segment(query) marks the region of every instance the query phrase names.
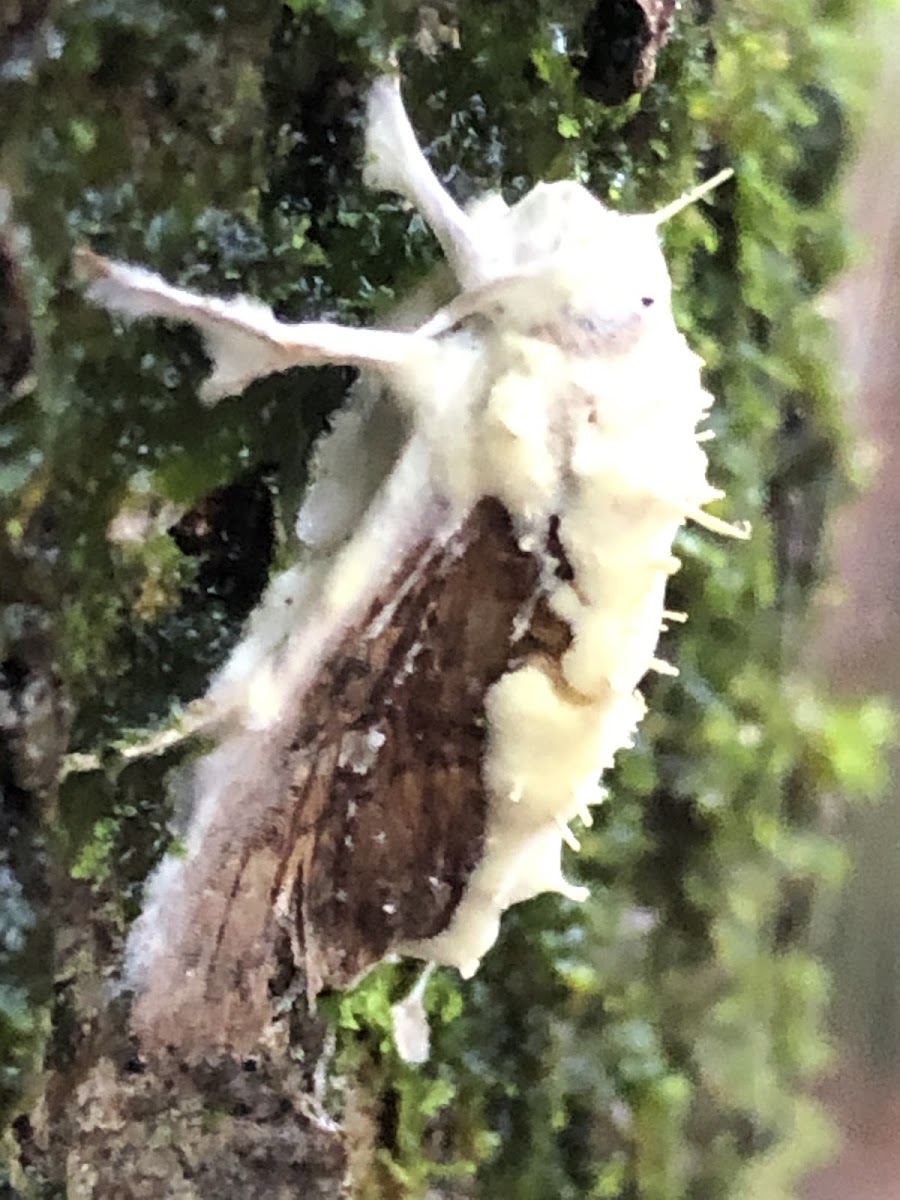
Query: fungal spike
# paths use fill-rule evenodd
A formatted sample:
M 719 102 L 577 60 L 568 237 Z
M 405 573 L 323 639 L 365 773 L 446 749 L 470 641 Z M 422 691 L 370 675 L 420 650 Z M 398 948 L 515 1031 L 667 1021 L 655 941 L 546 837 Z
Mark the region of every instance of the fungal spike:
M 653 222 L 656 226 L 660 226 L 685 209 L 694 204 L 734 176 L 733 168 L 723 168 L 712 177 L 684 193 L 679 198 L 650 215 Z
M 681 568 L 682 564 L 680 559 L 676 555 L 672 555 L 665 558 L 653 561 L 651 564 L 651 568 L 659 571 L 668 576 L 676 574 Z
M 686 623 L 688 619 L 688 615 L 686 612 L 675 610 L 664 610 L 663 615 L 664 619 L 681 624 Z
M 686 512 L 686 518 L 691 520 L 710 531 L 739 540 L 748 540 L 751 534 L 751 528 L 748 522 L 733 524 L 715 516 L 696 506 L 690 506 Z
M 579 803 L 577 816 L 586 827 L 591 827 L 593 823 L 593 816 L 587 803 L 583 801 Z M 600 799 L 603 798 L 601 793 Z
M 564 841 L 569 848 L 578 853 L 581 848 L 581 844 L 568 825 L 561 817 L 557 817 L 555 820 Z
M 655 657 L 650 660 L 650 669 L 656 671 L 658 674 L 670 677 L 676 677 L 680 674 L 678 668 L 666 660 Z
M 590 894 L 589 888 L 572 884 L 563 878 L 558 881 L 553 890 L 572 901 L 578 903 L 583 903 L 589 898 Z
M 705 443 L 716 439 L 716 434 L 714 430 L 709 429 L 701 431 L 696 434 L 696 439 L 697 443 Z

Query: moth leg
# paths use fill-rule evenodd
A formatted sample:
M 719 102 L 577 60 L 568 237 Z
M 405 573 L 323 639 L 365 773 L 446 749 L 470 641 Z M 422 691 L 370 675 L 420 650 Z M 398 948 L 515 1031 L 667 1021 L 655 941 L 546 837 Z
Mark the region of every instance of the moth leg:
M 376 189 L 396 192 L 408 199 L 421 213 L 436 236 L 453 271 L 463 288 L 475 287 L 485 282 L 497 273 L 496 256 L 490 243 L 478 235 L 476 223 L 460 208 L 440 183 L 427 161 L 417 141 L 401 98 L 399 80 L 392 76 L 382 76 L 374 82 L 369 95 L 367 115 L 365 183 Z
M 58 779 L 61 783 L 68 775 L 102 770 L 111 765 L 125 765 L 136 760 L 156 756 L 198 736 L 212 731 L 223 714 L 206 697 L 192 702 L 166 726 L 148 733 L 138 740 L 115 746 L 102 753 L 86 752 L 71 752 L 63 758 Z
M 105 259 L 86 249 L 76 251 L 76 267 L 89 284 L 87 294 L 93 301 L 128 318 L 159 317 L 191 323 L 200 330 L 213 361 L 213 371 L 201 389 L 201 397 L 206 403 L 242 391 L 252 380 L 296 366 L 338 364 L 373 368 L 388 373 L 402 365 L 423 344 L 414 334 L 313 322 L 292 324 L 280 322 L 268 308 L 256 301 L 241 297 L 223 299 L 208 297 L 171 285 L 144 268 Z

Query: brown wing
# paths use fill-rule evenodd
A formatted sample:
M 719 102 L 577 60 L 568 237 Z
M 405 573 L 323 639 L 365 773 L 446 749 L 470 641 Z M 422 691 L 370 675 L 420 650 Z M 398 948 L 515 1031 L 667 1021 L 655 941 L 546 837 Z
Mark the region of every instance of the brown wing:
M 515 622 L 537 599 L 539 572 L 534 557 L 519 550 L 504 509 L 494 501 L 482 501 L 461 531 L 429 559 L 420 584 L 403 597 L 387 627 L 343 650 L 326 670 L 301 737 L 292 745 L 297 840 L 308 848 L 292 886 L 313 986 L 348 983 L 399 941 L 432 937 L 446 928 L 481 853 L 487 805 L 480 772 L 485 736 L 484 699 L 487 690 L 527 646 L 513 641 Z M 541 614 L 544 637 L 558 642 L 567 635 Z M 377 625 L 381 614 L 375 605 L 369 623 Z
M 177 926 L 190 931 L 170 951 L 186 982 L 176 995 L 161 996 L 150 981 L 133 1009 L 136 1028 L 145 1044 L 224 1044 L 245 1053 L 257 1039 L 271 1011 L 271 993 L 290 987 L 299 969 L 311 997 L 325 987 L 346 985 L 401 941 L 432 937 L 446 928 L 481 854 L 487 803 L 482 781 L 485 693 L 511 663 L 539 650 L 557 657 L 568 644 L 568 627 L 550 614 L 543 601 L 537 558 L 520 550 L 504 508 L 494 500 L 482 500 L 449 541 L 421 545 L 398 566 L 389 594 L 376 599 L 359 628 L 347 634 L 302 697 L 284 735 L 272 742 L 266 795 L 255 780 L 241 781 L 237 754 L 233 795 L 222 800 L 244 810 L 229 841 L 204 847 L 205 883 L 196 882 Z M 547 550 L 560 554 L 553 529 L 547 533 Z

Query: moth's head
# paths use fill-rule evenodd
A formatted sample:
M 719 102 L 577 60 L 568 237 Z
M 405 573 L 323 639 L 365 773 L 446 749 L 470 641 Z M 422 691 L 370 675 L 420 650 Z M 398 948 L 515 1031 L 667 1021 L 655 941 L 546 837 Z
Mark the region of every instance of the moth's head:
M 653 328 L 672 327 L 671 304 L 671 279 L 659 238 L 660 225 L 704 194 L 732 172 L 724 172 L 654 214 L 622 214 L 606 207 L 581 185 L 570 181 L 538 185 L 507 213 L 515 270 L 537 270 L 532 304 L 543 309 L 549 319 L 556 317 L 577 322 L 583 329 L 596 331 L 598 341 L 624 348 Z
M 606 210 L 604 221 L 586 232 L 579 256 L 588 271 L 593 274 L 593 292 L 597 306 L 615 311 L 619 306 L 646 314 L 670 311 L 672 286 L 669 270 L 661 244 L 658 227 L 653 218 L 643 214 L 623 214 Z
M 583 234 L 582 254 L 585 261 L 596 265 L 598 281 L 595 293 L 595 303 L 601 310 L 607 307 L 613 314 L 621 305 L 621 310 L 643 315 L 645 323 L 671 316 L 671 278 L 661 245 L 660 230 L 662 225 L 717 187 L 734 173 L 726 168 L 656 212 L 647 214 L 622 214 L 603 209 L 604 220 L 597 220 Z
M 533 283 L 530 289 L 518 288 L 518 312 L 510 314 L 526 327 L 574 323 L 600 349 L 629 345 L 647 322 L 670 310 L 671 283 L 656 228 L 650 218 L 625 216 L 609 209 L 580 184 L 569 181 L 538 185 L 508 212 L 506 221 L 514 278 L 520 272 Z

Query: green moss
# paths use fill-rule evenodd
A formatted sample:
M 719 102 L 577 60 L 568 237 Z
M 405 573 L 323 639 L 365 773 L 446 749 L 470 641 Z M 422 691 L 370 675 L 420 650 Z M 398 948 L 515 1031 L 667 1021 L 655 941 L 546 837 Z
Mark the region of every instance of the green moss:
M 496 1 L 459 7 L 462 51 L 403 58 L 410 106 L 437 168 L 465 195 L 500 185 L 514 199 L 539 179 L 575 175 L 625 210 L 648 209 L 673 198 L 709 167 L 732 163 L 739 177 L 709 212 L 700 206 L 666 229 L 682 326 L 706 360 L 716 397 L 713 477 L 728 489 L 727 514 L 754 522 L 753 541 L 736 547 L 687 531 L 671 603 L 692 613 L 670 648 L 682 678 L 655 688 L 639 746 L 622 760 L 575 871 L 596 897 L 584 910 L 544 898 L 508 916 L 501 944 L 469 985 L 440 973 L 426 995 L 435 1030 L 433 1060 L 421 1070 L 402 1065 L 391 1045 L 390 1008 L 408 974 L 385 967 L 331 1007 L 342 1066 L 387 1114 L 371 1194 L 421 1196 L 432 1179 L 477 1171 L 479 1194 L 524 1199 L 787 1197 L 824 1135 L 801 1089 L 823 1060 L 824 976 L 805 950 L 804 897 L 840 882 L 841 852 L 818 830 L 815 795 L 838 784 L 871 791 L 890 724 L 881 708 L 837 709 L 794 679 L 796 633 L 822 558 L 817 532 L 844 479 L 850 457 L 830 374 L 827 333 L 811 299 L 841 265 L 846 250 L 832 185 L 858 90 L 851 26 L 859 4 L 740 0 L 707 21 L 705 4 L 685 5 L 649 92 L 613 110 L 585 99 L 563 42 L 576 47 L 587 4 L 530 0 L 515 7 Z M 60 663 L 77 712 L 73 748 L 95 748 L 157 721 L 197 694 L 236 636 L 241 615 L 197 584 L 194 567 L 164 536 L 116 549 L 106 530 L 140 483 L 159 505 L 187 505 L 248 471 L 265 469 L 277 483 L 277 536 L 287 549 L 308 446 L 347 383 L 341 372 L 308 372 L 270 381 L 210 411 L 194 401 L 204 356 L 189 333 L 153 326 L 117 331 L 71 287 L 70 250 L 83 241 L 213 291 L 250 291 L 294 318 L 325 314 L 362 322 L 424 275 L 436 258 L 433 243 L 400 202 L 363 193 L 359 176 L 359 93 L 416 17 L 410 3 L 182 4 L 89 0 L 57 9 L 58 50 L 0 89 L 3 163 L 32 246 L 26 265 L 41 345 L 38 389 L 15 404 L 0 440 L 0 498 L 7 537 L 21 550 L 38 508 L 49 518 Z M 97 898 L 116 931 L 134 911 L 137 888 L 167 840 L 166 761 L 66 784 L 60 803 L 59 862 Z M 41 1019 L 16 978 L 0 995 L 0 1048 L 11 1062 Z

